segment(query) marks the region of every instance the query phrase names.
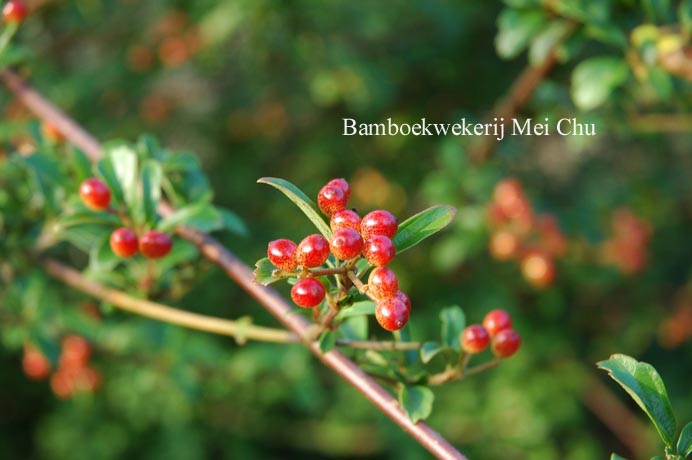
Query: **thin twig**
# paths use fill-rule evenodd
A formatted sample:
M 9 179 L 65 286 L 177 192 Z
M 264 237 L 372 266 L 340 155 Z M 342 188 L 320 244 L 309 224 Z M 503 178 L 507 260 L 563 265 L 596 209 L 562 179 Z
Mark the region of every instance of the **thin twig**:
M 355 349 L 366 349 L 378 351 L 405 351 L 418 350 L 422 347 L 420 342 L 410 342 L 388 341 L 367 341 L 343 340 L 337 339 L 336 344 L 339 346 L 343 346 Z
M 360 293 L 367 296 L 376 303 L 378 299 L 368 292 L 367 285 L 363 284 L 359 277 L 352 271 L 348 271 L 347 274 L 348 277 Z

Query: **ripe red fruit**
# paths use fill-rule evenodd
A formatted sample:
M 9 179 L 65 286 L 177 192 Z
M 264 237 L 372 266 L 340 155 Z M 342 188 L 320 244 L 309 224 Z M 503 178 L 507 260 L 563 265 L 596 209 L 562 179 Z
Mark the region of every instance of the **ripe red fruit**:
M 408 311 L 410 312 L 411 308 L 411 303 L 410 299 L 405 293 L 401 291 L 397 291 L 395 295 L 395 297 L 399 298 L 402 302 L 404 302 L 406 306 Z
M 366 239 L 363 249 L 363 254 L 370 264 L 378 267 L 387 265 L 396 256 L 396 249 L 391 239 L 382 235 L 373 235 Z
M 119 228 L 112 232 L 110 239 L 110 246 L 113 252 L 118 256 L 126 258 L 132 256 L 138 252 L 138 240 L 136 235 L 132 230 L 125 228 Z
M 466 353 L 475 354 L 482 352 L 487 347 L 490 342 L 490 336 L 487 330 L 481 325 L 475 324 L 467 327 L 462 331 L 460 339 L 462 348 Z
M 327 183 L 328 186 L 332 186 L 337 187 L 342 189 L 345 195 L 347 202 L 350 198 L 351 192 L 350 187 L 348 183 L 345 179 L 341 178 L 337 178 L 332 180 Z
M 540 251 L 528 251 L 522 258 L 520 263 L 523 276 L 533 286 L 540 288 L 546 287 L 552 283 L 555 277 L 555 266 L 552 259 L 546 254 Z
M 325 185 L 318 194 L 318 206 L 325 215 L 331 216 L 337 212 L 344 210 L 346 208 L 347 200 L 346 194 L 342 188 L 329 185 Z
M 512 327 L 512 323 L 511 316 L 505 310 L 495 309 L 486 314 L 483 320 L 483 326 L 490 336 L 493 337 L 501 331 Z
M 344 210 L 336 213 L 331 216 L 330 222 L 330 226 L 333 232 L 334 232 L 342 228 L 350 228 L 359 231 L 361 219 L 355 211 L 349 210 Z
M 80 186 L 79 192 L 83 202 L 88 208 L 98 211 L 108 208 L 111 198 L 111 194 L 109 188 L 100 180 L 96 178 L 88 178 Z
M 394 272 L 390 269 L 386 267 L 376 267 L 370 274 L 368 280 L 368 292 L 378 299 L 396 296 L 398 291 L 398 281 Z
M 49 375 L 51 368 L 51 364 L 45 355 L 38 349 L 30 345 L 24 345 L 24 353 L 22 361 L 22 367 L 27 377 L 33 380 L 40 380 L 45 378 Z
M 512 329 L 504 329 L 495 336 L 492 341 L 491 348 L 494 355 L 500 358 L 507 358 L 515 354 L 521 345 L 521 338 L 519 334 Z
M 268 243 L 267 255 L 272 264 L 281 270 L 294 271 L 298 264 L 296 257 L 297 245 L 293 241 L 286 239 L 278 239 Z
M 18 0 L 9 0 L 4 6 L 2 12 L 4 21 L 7 23 L 21 23 L 27 15 L 27 9 L 25 5 L 22 1 Z
M 382 235 L 392 239 L 395 235 L 398 228 L 398 222 L 395 216 L 386 210 L 375 210 L 365 215 L 362 220 L 360 226 L 361 235 L 366 239 L 373 235 Z
M 60 358 L 60 367 L 73 368 L 82 367 L 86 365 L 89 359 L 91 351 L 91 348 L 88 342 L 82 337 L 75 335 L 69 335 L 64 338 L 62 342 L 62 348 Z
M 296 282 L 296 283 L 291 290 L 291 299 L 299 306 L 305 308 L 311 308 L 320 304 L 325 296 L 325 288 L 316 278 L 306 278 Z
M 495 232 L 491 237 L 489 250 L 494 258 L 502 261 L 509 260 L 517 256 L 520 245 L 519 238 L 514 233 L 504 230 Z
M 70 397 L 73 393 L 75 389 L 75 372 L 67 369 L 60 369 L 51 376 L 50 385 L 53 393 L 60 398 L 65 399 Z
M 329 242 L 321 234 L 313 234 L 304 238 L 298 245 L 296 253 L 296 259 L 299 265 L 310 268 L 318 267 L 324 263 L 329 256 L 330 251 Z
M 360 234 L 356 230 L 345 228 L 334 232 L 330 245 L 331 251 L 338 260 L 349 260 L 360 255 L 364 244 Z
M 383 328 L 389 331 L 395 331 L 400 329 L 405 326 L 409 319 L 410 309 L 400 298 L 395 296 L 396 297 L 390 297 L 379 300 L 376 305 L 375 315 L 378 322 Z
M 151 259 L 157 259 L 165 256 L 172 250 L 172 241 L 170 236 L 164 233 L 156 231 L 150 231 L 143 234 L 140 238 L 139 245 L 139 249 L 144 256 Z

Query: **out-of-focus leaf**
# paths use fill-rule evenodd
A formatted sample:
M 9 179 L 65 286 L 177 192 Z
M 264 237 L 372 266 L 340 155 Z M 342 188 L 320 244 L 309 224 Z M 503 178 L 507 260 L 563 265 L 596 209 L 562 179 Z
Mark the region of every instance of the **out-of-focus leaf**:
M 552 50 L 567 36 L 572 29 L 572 25 L 569 21 L 559 20 L 553 20 L 532 40 L 529 52 L 529 60 L 531 64 L 538 65 L 544 61 Z
M 156 209 L 160 201 L 161 197 L 162 168 L 158 162 L 151 160 L 146 160 L 143 164 L 141 170 L 142 200 L 142 208 L 144 216 L 144 222 L 153 224 L 156 217 Z
M 399 394 L 399 401 L 403 409 L 411 421 L 415 423 L 419 421 L 424 420 L 431 414 L 434 400 L 434 394 L 428 387 L 422 386 L 406 386 L 402 385 Z
M 677 12 L 678 16 L 678 20 L 683 32 L 688 35 L 692 35 L 692 2 L 688 1 L 682 1 L 679 7 Z
M 218 207 L 217 208 L 221 214 L 224 228 L 240 236 L 245 237 L 249 235 L 249 231 L 246 225 L 242 219 L 235 213 L 227 209 Z
M 392 241 L 395 245 L 397 254 L 400 254 L 406 250 L 416 245 L 428 237 L 438 232 L 443 229 L 453 221 L 456 215 L 456 210 L 453 206 L 439 205 L 428 208 L 409 218 L 399 225 L 398 230 Z
M 613 46 L 615 46 L 624 51 L 626 51 L 628 47 L 628 41 L 627 36 L 624 31 L 614 25 L 609 23 L 603 24 L 594 24 L 587 26 L 585 30 L 586 35 Z
M 619 456 L 618 454 L 612 453 L 610 459 L 611 460 L 628 460 L 623 457 Z
M 341 323 L 338 329 L 338 333 L 346 339 L 351 340 L 366 340 L 368 337 L 368 318 L 364 315 L 359 316 L 355 316 L 347 318 Z
M 337 314 L 335 318 L 339 320 L 357 316 L 369 315 L 373 315 L 375 312 L 375 302 L 368 300 L 365 301 L 357 302 L 350 306 L 342 308 Z
M 127 144 L 119 142 L 103 144 L 104 156 L 110 160 L 110 164 L 114 175 L 122 191 L 124 202 L 132 216 L 136 215 L 137 209 L 139 205 L 138 182 L 138 160 L 136 152 Z
M 460 350 L 460 335 L 466 325 L 466 320 L 463 310 L 458 306 L 452 306 L 442 310 L 440 313 L 440 318 L 442 325 L 441 336 L 443 345 L 458 351 Z
M 196 203 L 177 209 L 174 213 L 160 221 L 157 228 L 162 231 L 172 231 L 177 225 L 185 225 L 206 232 L 217 230 L 223 227 L 224 223 L 222 214 L 219 210 L 209 203 Z
M 572 74 L 571 93 L 573 99 L 578 108 L 582 110 L 591 110 L 600 106 L 606 101 L 614 89 L 622 85 L 627 79 L 629 75 L 629 68 L 623 59 L 606 56 L 590 58 L 581 62 L 574 70 Z
M 277 277 L 273 275 L 273 272 L 278 269 L 271 263 L 271 261 L 266 257 L 257 261 L 254 272 L 253 270 L 254 280 L 257 284 L 268 285 L 281 279 L 281 277 Z
M 677 450 L 678 454 L 685 458 L 692 455 L 692 422 L 688 422 L 683 428 L 677 442 Z
M 69 154 L 76 181 L 80 183 L 93 175 L 92 172 L 92 165 L 90 161 L 84 153 L 79 149 L 75 147 L 71 147 L 69 150 Z
M 335 332 L 330 330 L 325 330 L 321 335 L 318 341 L 318 346 L 321 352 L 325 353 L 333 349 L 336 345 L 336 336 Z
M 432 342 L 424 342 L 420 350 L 420 355 L 421 361 L 425 364 L 429 363 L 433 358 L 441 352 L 443 352 L 446 348 L 439 343 L 430 341 Z
M 105 271 L 112 270 L 117 265 L 120 260 L 118 256 L 114 254 L 110 246 L 109 237 L 108 235 L 101 239 L 99 243 L 91 248 L 89 260 L 89 269 L 97 271 Z
M 501 13 L 498 19 L 498 33 L 495 40 L 496 50 L 501 57 L 508 59 L 515 57 L 524 49 L 535 35 L 540 31 L 545 19 L 542 10 L 520 10 L 506 8 Z

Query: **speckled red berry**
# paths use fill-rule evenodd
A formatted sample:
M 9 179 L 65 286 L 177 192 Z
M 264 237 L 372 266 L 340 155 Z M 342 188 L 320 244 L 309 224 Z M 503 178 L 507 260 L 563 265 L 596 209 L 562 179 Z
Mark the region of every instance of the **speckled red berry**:
M 287 271 L 291 271 L 295 270 L 298 264 L 296 258 L 297 244 L 288 239 L 278 239 L 268 243 L 267 255 L 271 263 L 279 269 Z
M 394 272 L 390 269 L 386 267 L 377 267 L 371 271 L 368 280 L 368 292 L 378 299 L 397 296 L 398 288 L 398 280 Z
M 356 230 L 345 228 L 338 230 L 334 233 L 330 243 L 330 248 L 335 257 L 340 260 L 349 260 L 360 255 L 364 244 L 360 234 Z
M 111 197 L 111 193 L 108 187 L 100 180 L 96 178 L 88 178 L 80 186 L 79 193 L 84 204 L 90 209 L 98 211 L 107 209 L 110 203 Z
M 466 353 L 475 354 L 482 352 L 490 343 L 490 336 L 487 330 L 481 325 L 475 324 L 467 327 L 462 331 L 460 339 L 462 348 Z
M 332 186 L 340 188 L 343 190 L 347 201 L 350 199 L 351 193 L 350 187 L 348 183 L 345 179 L 341 178 L 337 178 L 332 180 L 327 183 L 328 186 Z
M 22 1 L 18 0 L 9 0 L 4 6 L 2 12 L 4 21 L 7 23 L 19 23 L 23 21 L 27 14 L 27 9 L 25 5 Z
M 486 314 L 483 320 L 483 326 L 490 336 L 493 337 L 501 331 L 512 327 L 512 322 L 510 314 L 504 310 L 499 309 L 495 309 Z
M 336 213 L 331 216 L 330 223 L 331 230 L 334 232 L 342 228 L 350 228 L 360 232 L 360 225 L 361 219 L 355 211 L 349 210 L 344 210 Z
M 304 238 L 298 245 L 296 253 L 296 259 L 299 265 L 310 268 L 317 267 L 325 263 L 329 256 L 330 250 L 329 243 L 326 238 L 319 234 L 313 234 Z
M 395 247 L 391 239 L 382 235 L 373 235 L 366 240 L 363 249 L 363 254 L 370 264 L 374 266 L 385 266 L 395 257 L 396 253 Z
M 521 343 L 521 338 L 519 334 L 512 329 L 504 329 L 497 334 L 492 340 L 491 348 L 494 355 L 500 358 L 507 358 L 515 354 L 520 347 Z
M 339 187 L 329 185 L 325 185 L 318 194 L 318 206 L 325 215 L 330 216 L 345 209 L 348 201 L 344 190 Z
M 367 214 L 362 218 L 360 226 L 360 231 L 364 239 L 366 239 L 373 235 L 382 235 L 392 239 L 395 235 L 398 228 L 398 223 L 396 217 L 386 210 L 376 210 Z
M 156 231 L 150 231 L 145 233 L 140 237 L 139 248 L 141 253 L 147 258 L 156 259 L 166 256 L 172 250 L 172 241 L 169 235 Z
M 383 328 L 389 331 L 395 331 L 400 329 L 405 326 L 409 318 L 410 310 L 404 302 L 400 298 L 396 297 L 390 297 L 379 300 L 376 305 L 375 315 L 378 322 Z
M 320 304 L 325 296 L 325 288 L 316 278 L 306 278 L 296 282 L 291 290 L 291 299 L 299 306 L 305 308 L 311 308 Z
M 110 239 L 110 246 L 113 252 L 120 257 L 127 258 L 132 256 L 138 252 L 138 239 L 136 235 L 132 230 L 125 228 L 119 228 L 112 232 Z

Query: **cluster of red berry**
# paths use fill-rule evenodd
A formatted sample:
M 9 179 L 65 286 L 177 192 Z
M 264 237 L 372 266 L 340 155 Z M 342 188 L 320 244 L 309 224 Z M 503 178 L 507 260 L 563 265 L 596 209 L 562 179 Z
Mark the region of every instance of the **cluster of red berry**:
M 487 348 L 490 343 L 492 352 L 498 358 L 507 358 L 515 354 L 518 350 L 521 344 L 521 337 L 512 327 L 512 322 L 510 314 L 503 310 L 498 309 L 488 312 L 483 320 L 482 324 L 476 324 L 470 325 L 463 330 L 460 337 L 462 349 L 469 354 L 478 354 Z
M 133 256 L 139 251 L 144 257 L 152 259 L 162 258 L 168 254 L 172 248 L 172 241 L 169 235 L 154 230 L 146 231 L 138 238 L 134 231 L 125 227 L 121 227 L 112 232 L 110 239 L 110 245 L 113 252 L 120 257 L 127 258 Z M 79 192 L 83 203 L 90 209 L 96 211 L 108 211 L 113 209 L 110 207 L 111 193 L 107 185 L 97 178 L 88 178 L 80 185 Z
M 6 23 L 11 24 L 17 24 L 22 22 L 25 18 L 27 14 L 27 9 L 25 4 L 20 0 L 9 0 L 3 7 L 2 12 L 3 18 Z
M 376 319 L 383 328 L 390 331 L 401 329 L 408 321 L 411 307 L 410 298 L 398 289 L 398 281 L 393 271 L 387 267 L 396 255 L 396 250 L 392 239 L 398 230 L 398 222 L 394 215 L 385 210 L 376 210 L 367 214 L 362 218 L 353 210 L 346 209 L 350 194 L 350 187 L 346 179 L 332 179 L 318 193 L 317 200 L 320 210 L 330 218 L 330 226 L 333 233 L 330 241 L 318 234 L 309 235 L 298 244 L 288 239 L 279 239 L 269 243 L 267 253 L 269 260 L 279 269 L 296 274 L 300 278 L 294 285 L 291 291 L 291 297 L 298 306 L 309 308 L 319 305 L 326 296 L 326 290 L 320 281 L 310 271 L 324 264 L 331 253 L 336 259 L 343 262 L 347 268 L 352 269 L 359 258 L 364 257 L 374 268 L 370 274 L 366 288 L 367 294 L 376 301 Z
M 612 216 L 611 223 L 613 234 L 611 238 L 603 243 L 601 247 L 601 254 L 605 262 L 617 266 L 624 274 L 633 274 L 642 270 L 646 265 L 648 258 L 647 248 L 652 232 L 650 225 L 629 210 L 623 208 L 615 211 Z
M 501 181 L 496 185 L 491 203 L 488 209 L 488 220 L 492 233 L 489 244 L 490 253 L 497 259 L 504 261 L 518 258 L 523 276 L 531 284 L 536 287 L 544 287 L 550 285 L 555 277 L 555 266 L 554 259 L 563 256 L 567 247 L 567 241 L 553 215 L 549 214 L 535 215 L 530 202 L 524 192 L 521 184 L 517 179 L 509 178 Z
M 63 340 L 57 370 L 51 375 L 50 384 L 55 395 L 61 398 L 67 398 L 79 391 L 94 392 L 100 384 L 100 375 L 96 370 L 88 365 L 91 352 L 88 342 L 82 337 L 75 335 L 68 335 Z M 31 380 L 41 380 L 47 378 L 51 372 L 51 364 L 47 357 L 38 349 L 31 345 L 25 344 L 22 366 L 25 373 Z

